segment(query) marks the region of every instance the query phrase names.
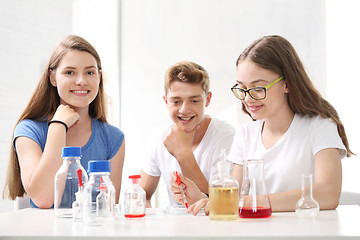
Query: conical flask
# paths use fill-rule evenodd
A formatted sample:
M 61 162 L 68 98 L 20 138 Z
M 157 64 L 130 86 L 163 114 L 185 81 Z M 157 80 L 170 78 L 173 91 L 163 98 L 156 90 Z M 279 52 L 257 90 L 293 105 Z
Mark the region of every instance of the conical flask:
M 272 213 L 270 202 L 268 194 L 264 177 L 264 165 L 262 159 L 252 159 L 250 160 L 246 160 L 243 166 L 243 178 L 241 190 L 240 194 L 239 211 L 239 216 L 242 218 L 263 218 L 270 217 Z

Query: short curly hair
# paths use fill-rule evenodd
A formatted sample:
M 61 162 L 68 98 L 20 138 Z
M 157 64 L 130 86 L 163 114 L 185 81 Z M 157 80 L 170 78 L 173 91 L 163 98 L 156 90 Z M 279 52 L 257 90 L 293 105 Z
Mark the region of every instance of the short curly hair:
M 207 93 L 209 92 L 210 85 L 209 76 L 206 70 L 201 66 L 193 62 L 187 61 L 182 61 L 177 63 L 176 63 L 169 68 L 166 72 L 165 77 L 164 89 L 166 95 L 170 88 L 170 84 L 175 81 L 187 82 L 188 83 L 199 84 L 201 85 L 203 90 Z

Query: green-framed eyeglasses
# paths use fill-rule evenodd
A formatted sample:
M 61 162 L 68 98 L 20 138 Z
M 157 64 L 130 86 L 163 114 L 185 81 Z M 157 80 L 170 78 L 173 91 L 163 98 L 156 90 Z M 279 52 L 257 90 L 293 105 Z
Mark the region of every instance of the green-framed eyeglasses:
M 231 90 L 235 96 L 236 97 L 241 100 L 244 100 L 246 96 L 247 92 L 253 99 L 257 100 L 261 100 L 266 98 L 266 91 L 281 80 L 284 79 L 284 76 L 282 76 L 280 77 L 271 83 L 264 87 L 256 87 L 247 89 L 247 90 L 238 87 L 237 88 L 238 84 L 235 84 L 231 89 Z

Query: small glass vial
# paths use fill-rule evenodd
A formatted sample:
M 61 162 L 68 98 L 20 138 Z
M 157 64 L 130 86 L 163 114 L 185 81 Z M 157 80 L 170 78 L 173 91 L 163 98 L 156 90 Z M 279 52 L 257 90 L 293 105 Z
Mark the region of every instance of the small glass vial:
M 217 169 L 217 174 L 215 178 L 210 181 L 209 188 L 209 193 L 210 211 L 209 215 L 211 220 L 236 220 L 239 216 L 239 185 L 237 181 L 231 177 L 231 170 L 232 164 L 226 160 L 226 154 L 225 150 L 222 150 L 221 155 L 222 160 L 216 165 Z
M 302 195 L 299 201 L 297 202 L 295 211 L 297 215 L 301 218 L 312 218 L 316 216 L 319 211 L 320 208 L 318 202 L 313 198 L 312 193 L 312 174 L 303 174 L 302 177 L 302 183 L 301 187 L 302 191 Z
M 131 186 L 127 189 L 125 193 L 124 204 L 124 216 L 127 218 L 135 219 L 137 218 L 141 218 L 145 217 L 146 213 L 146 194 L 144 190 L 138 185 L 138 180 L 142 177 L 139 175 L 133 175 L 129 176 L 132 182 Z
M 87 183 L 88 177 L 85 171 L 80 162 L 81 154 L 81 147 L 62 147 L 62 155 L 63 163 L 57 172 L 55 176 L 54 212 L 57 217 L 67 217 L 71 218 L 73 214 L 72 205 L 76 198 L 75 194 L 78 190 L 78 186 L 79 178 L 78 180 L 77 170 L 80 169 L 81 171 L 82 182 Z
M 111 223 L 115 220 L 115 189 L 110 179 L 111 162 L 106 160 L 98 160 L 94 161 L 88 161 L 88 172 L 90 177 L 84 188 L 85 201 L 84 202 L 84 220 L 86 224 L 96 226 L 103 226 L 107 225 Z

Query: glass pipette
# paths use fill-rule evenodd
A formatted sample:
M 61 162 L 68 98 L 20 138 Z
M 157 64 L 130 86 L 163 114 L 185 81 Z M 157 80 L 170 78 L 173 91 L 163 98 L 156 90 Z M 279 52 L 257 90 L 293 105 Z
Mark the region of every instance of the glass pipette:
M 182 197 L 184 204 L 188 210 L 188 206 L 187 199 L 183 190 L 183 186 L 181 185 L 181 181 L 179 175 L 177 171 L 174 172 L 176 176 L 176 182 L 178 185 L 179 186 Z

